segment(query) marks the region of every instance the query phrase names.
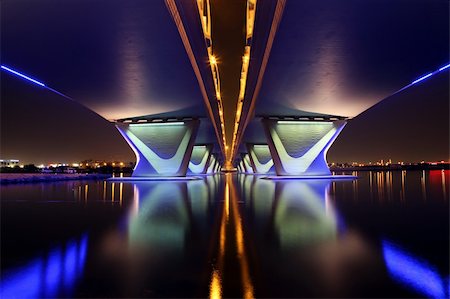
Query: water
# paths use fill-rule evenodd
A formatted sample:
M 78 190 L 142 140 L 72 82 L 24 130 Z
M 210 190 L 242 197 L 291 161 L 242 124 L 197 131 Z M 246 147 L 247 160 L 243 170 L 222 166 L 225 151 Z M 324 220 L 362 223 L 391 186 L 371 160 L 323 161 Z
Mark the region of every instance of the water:
M 218 175 L 205 177 L 201 180 L 185 182 L 164 182 L 114 183 L 103 181 L 75 181 L 1 186 L 1 298 L 54 297 L 356 297 L 449 297 L 449 171 L 397 171 L 392 172 L 357 172 L 358 180 L 350 181 L 307 180 L 273 181 L 250 175 Z

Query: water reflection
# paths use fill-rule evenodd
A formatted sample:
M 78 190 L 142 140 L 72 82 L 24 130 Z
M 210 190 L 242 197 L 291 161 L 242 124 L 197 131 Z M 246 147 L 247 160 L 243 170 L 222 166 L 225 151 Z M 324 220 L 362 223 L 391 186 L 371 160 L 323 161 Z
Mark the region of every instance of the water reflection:
M 257 225 L 265 226 L 269 225 L 273 226 L 274 232 L 282 247 L 287 248 L 291 246 L 298 246 L 301 244 L 307 244 L 324 239 L 334 238 L 338 225 L 337 216 L 330 198 L 329 191 L 331 181 L 325 180 L 292 180 L 274 181 L 262 179 L 254 176 L 246 176 L 239 180 L 245 201 L 257 220 Z
M 77 280 L 83 273 L 87 251 L 88 234 L 84 234 L 77 240 L 69 240 L 65 245 L 52 248 L 43 256 L 35 259 L 29 262 L 24 266 L 9 270 L 2 274 L 1 288 L 0 289 L 1 298 L 30 298 L 57 297 L 58 295 L 71 296 Z
M 328 197 L 328 191 L 330 182 L 325 180 L 319 180 L 315 181 L 296 181 L 276 182 L 277 201 L 274 213 L 274 226 L 279 238 L 282 247 L 296 247 L 303 244 L 309 245 L 312 243 L 335 238 L 337 230 L 337 222 L 333 206 Z
M 239 189 L 246 208 L 247 225 L 244 231 L 249 236 L 247 240 L 249 248 L 253 248 L 253 258 L 259 261 L 257 267 L 259 271 L 256 275 L 259 279 L 255 282 L 256 297 L 259 290 L 261 296 L 289 297 L 308 296 L 344 296 L 354 279 L 353 271 L 367 267 L 373 257 L 373 252 L 367 243 L 358 232 L 350 230 L 346 231 L 341 219 L 335 209 L 330 193 L 331 181 L 327 180 L 287 180 L 277 181 L 267 180 L 254 176 L 244 176 L 237 179 Z
M 448 257 L 448 171 L 400 171 L 384 172 L 375 171 L 353 173 L 359 177 L 358 181 L 300 180 L 271 181 L 252 175 L 212 175 L 195 181 L 159 182 L 115 182 L 97 181 L 61 182 L 46 184 L 2 186 L 2 288 L 1 295 L 6 298 L 17 291 L 17 297 L 214 297 L 404 297 L 421 296 L 438 297 L 447 295 Z M 89 253 L 85 235 L 58 248 L 50 244 L 59 240 L 68 240 L 89 230 Z M 46 252 L 41 258 L 33 259 L 22 268 L 14 269 L 20 260 L 30 260 L 30 256 L 40 256 L 35 252 Z M 402 244 L 407 251 L 394 244 Z
M 248 257 L 244 240 L 245 239 L 241 213 L 238 205 L 240 198 L 231 174 L 225 174 L 224 203 L 222 209 L 222 214 L 220 222 L 219 237 L 219 243 L 217 257 L 217 261 L 213 266 L 210 282 L 210 298 L 223 298 L 231 295 L 223 292 L 223 288 L 224 280 L 228 279 L 228 282 L 234 279 L 231 277 L 224 277 L 225 269 L 224 261 L 226 256 L 233 257 L 234 261 L 237 257 L 237 263 L 239 266 L 239 273 L 234 273 L 240 276 L 241 288 L 238 292 L 244 298 L 254 298 L 254 289 L 250 273 Z
M 331 194 L 338 194 L 346 200 L 350 198 L 354 200 L 365 200 L 367 196 L 372 200 L 382 202 L 399 201 L 404 203 L 406 199 L 413 200 L 420 199 L 423 201 L 430 199 L 434 201 L 443 199 L 448 202 L 447 189 L 448 191 L 450 171 L 446 170 L 414 171 L 409 171 L 403 170 L 401 171 L 372 171 L 352 172 L 352 175 L 358 176 L 360 179 L 350 182 L 332 182 Z M 351 192 L 349 192 L 348 188 L 351 188 Z M 338 190 L 337 186 L 341 187 Z
M 151 182 L 136 184 L 137 196 L 139 202 L 138 213 L 129 220 L 128 236 L 131 246 L 146 246 L 163 247 L 169 250 L 175 250 L 179 251 L 183 249 L 187 230 L 191 221 L 190 216 L 191 212 L 190 207 L 187 202 L 187 188 L 186 184 L 155 184 Z
M 387 268 L 391 276 L 397 281 L 406 286 L 415 290 L 422 295 L 432 298 L 444 298 L 449 296 L 445 292 L 445 280 L 440 276 L 435 268 L 422 260 L 389 241 L 383 240 L 382 244 L 383 254 Z

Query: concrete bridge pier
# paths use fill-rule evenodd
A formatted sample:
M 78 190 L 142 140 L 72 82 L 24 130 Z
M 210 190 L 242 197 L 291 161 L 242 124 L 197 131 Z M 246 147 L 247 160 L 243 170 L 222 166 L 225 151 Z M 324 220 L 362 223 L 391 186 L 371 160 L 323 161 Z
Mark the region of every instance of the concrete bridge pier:
M 326 159 L 326 155 L 329 148 L 347 123 L 346 120 L 341 119 L 333 121 L 331 120 L 280 120 L 264 118 L 262 122 L 277 176 L 327 176 L 331 175 Z
M 249 159 L 252 167 L 255 173 L 260 174 L 265 174 L 273 172 L 273 162 L 270 150 L 268 144 L 257 144 L 247 143 L 246 145 L 249 155 Z
M 132 123 L 116 122 L 116 127 L 133 150 L 136 156 L 136 165 L 132 175 L 133 177 L 174 176 L 185 176 L 187 172 L 200 122 L 199 120 L 194 119 L 192 120 L 165 122 L 140 122 Z
M 192 174 L 206 174 L 209 166 L 212 155 L 213 144 L 207 144 L 205 145 L 194 145 L 193 150 L 189 164 L 188 168 L 188 172 Z

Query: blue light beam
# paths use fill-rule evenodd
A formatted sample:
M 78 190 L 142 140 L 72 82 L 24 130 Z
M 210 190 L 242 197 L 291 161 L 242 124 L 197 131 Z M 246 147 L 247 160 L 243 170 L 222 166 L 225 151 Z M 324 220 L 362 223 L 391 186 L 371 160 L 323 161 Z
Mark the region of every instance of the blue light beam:
M 444 66 L 439 69 L 438 71 L 442 71 L 450 67 L 450 64 L 448 64 Z
M 427 78 L 433 75 L 433 73 L 429 73 L 429 74 L 423 76 L 418 79 L 417 79 L 410 84 L 415 84 L 426 79 Z
M 10 68 L 4 65 L 1 65 L 1 69 L 2 69 L 13 74 L 31 82 L 45 88 L 50 91 L 55 93 L 66 98 L 70 100 L 74 100 L 72 98 L 48 86 L 47 86 L 43 83 L 28 76 Z
M 449 68 L 450 66 L 450 64 L 447 64 L 438 69 L 423 76 L 413 81 L 399 90 L 392 94 L 391 96 L 396 94 L 410 87 L 431 77 L 432 76 L 437 74 Z
M 10 68 L 3 65 L 1 65 L 1 69 L 3 69 L 15 75 L 25 79 L 38 85 L 44 87 L 46 87 L 47 86 L 43 83 L 25 75 Z

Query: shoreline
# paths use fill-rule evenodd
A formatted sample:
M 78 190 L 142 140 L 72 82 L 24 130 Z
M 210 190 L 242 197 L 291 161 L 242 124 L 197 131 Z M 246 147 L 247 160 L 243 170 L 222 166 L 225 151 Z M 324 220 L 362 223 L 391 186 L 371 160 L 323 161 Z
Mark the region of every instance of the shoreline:
M 52 182 L 58 181 L 79 180 L 87 180 L 106 179 L 112 176 L 109 174 L 53 174 L 31 173 L 0 173 L 0 185 L 6 184 L 29 183 Z

